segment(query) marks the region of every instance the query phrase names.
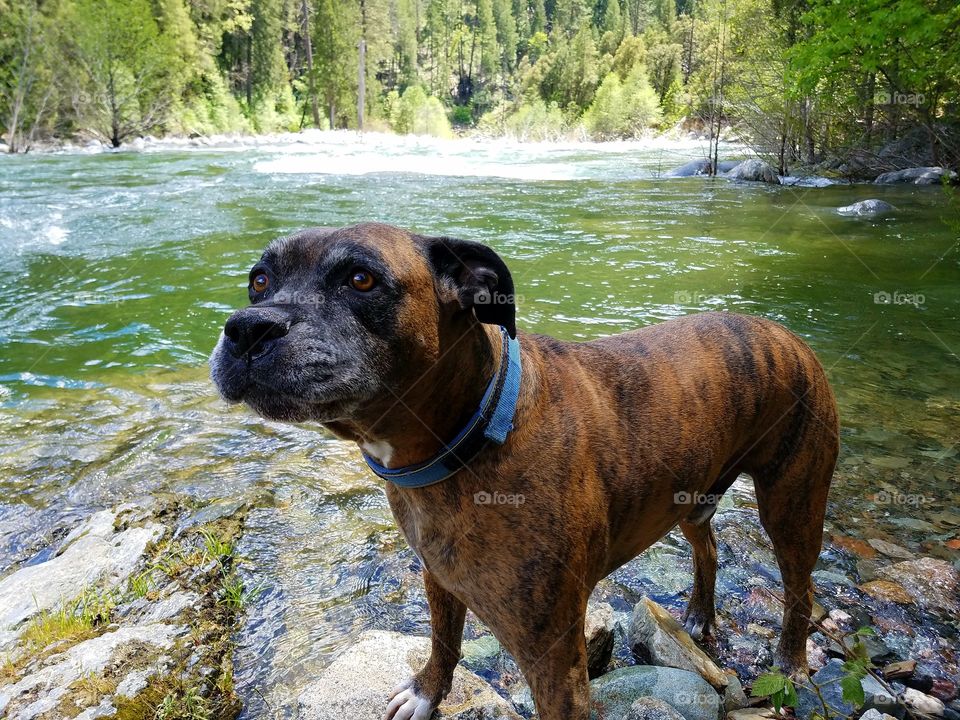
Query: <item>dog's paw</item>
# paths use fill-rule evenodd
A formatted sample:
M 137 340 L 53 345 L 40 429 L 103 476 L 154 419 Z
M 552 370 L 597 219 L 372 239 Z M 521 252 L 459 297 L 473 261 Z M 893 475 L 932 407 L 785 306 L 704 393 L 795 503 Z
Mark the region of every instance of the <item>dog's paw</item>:
M 683 628 L 693 639 L 701 641 L 710 636 L 714 619 L 702 613 L 688 609 L 683 618 Z
M 389 698 L 389 703 L 383 720 L 428 720 L 435 709 L 431 701 L 418 693 L 413 677 L 393 690 Z

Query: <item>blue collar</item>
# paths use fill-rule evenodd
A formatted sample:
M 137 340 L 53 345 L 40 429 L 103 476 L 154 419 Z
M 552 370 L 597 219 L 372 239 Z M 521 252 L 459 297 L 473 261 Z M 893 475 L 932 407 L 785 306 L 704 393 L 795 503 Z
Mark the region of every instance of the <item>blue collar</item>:
M 517 339 L 511 338 L 505 328 L 501 328 L 502 350 L 499 366 L 485 392 L 478 409 L 458 435 L 435 456 L 421 463 L 399 468 L 388 468 L 381 465 L 364 452 L 365 462 L 376 475 L 403 488 L 419 488 L 437 483 L 448 478 L 468 465 L 490 440 L 502 446 L 513 427 L 513 419 L 519 394 L 521 375 L 520 347 Z

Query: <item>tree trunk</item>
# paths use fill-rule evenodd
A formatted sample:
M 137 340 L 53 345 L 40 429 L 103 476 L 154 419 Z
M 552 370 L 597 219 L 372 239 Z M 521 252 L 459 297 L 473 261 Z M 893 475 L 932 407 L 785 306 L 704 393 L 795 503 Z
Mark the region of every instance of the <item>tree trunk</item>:
M 312 115 L 315 126 L 319 128 L 321 124 L 318 101 L 316 92 L 313 65 L 313 58 L 311 32 L 309 17 L 309 13 L 308 0 L 303 0 L 302 5 L 304 32 L 304 41 L 308 75 L 308 89 L 310 96 Z M 331 112 L 330 129 L 333 129 L 333 116 Z
M 364 37 L 359 40 L 358 87 L 358 103 L 357 107 L 358 117 L 358 130 L 362 133 L 364 126 L 365 94 L 365 57 L 366 45 Z

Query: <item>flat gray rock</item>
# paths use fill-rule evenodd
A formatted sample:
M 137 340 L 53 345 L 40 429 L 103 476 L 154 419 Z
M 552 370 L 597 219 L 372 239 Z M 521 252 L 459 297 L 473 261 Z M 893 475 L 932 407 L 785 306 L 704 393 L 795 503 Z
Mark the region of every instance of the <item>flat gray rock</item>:
M 186 631 L 185 627 L 165 624 L 151 624 L 117 629 L 73 646 L 66 651 L 48 658 L 42 667 L 27 675 L 14 684 L 0 687 L 0 716 L 18 720 L 29 720 L 41 714 L 55 709 L 71 684 L 92 674 L 100 674 L 117 655 L 137 643 L 141 643 L 163 649 L 171 647 L 175 639 Z
M 430 638 L 409 636 L 385 631 L 370 631 L 365 633 L 321 673 L 317 681 L 308 686 L 299 697 L 299 720 L 382 720 L 391 691 L 421 669 L 429 656 Z M 488 683 L 462 666 L 457 666 L 451 692 L 439 708 L 439 717 L 455 720 L 521 720 L 510 704 L 499 696 Z
M 0 581 L 0 649 L 11 643 L 19 634 L 23 622 L 38 612 L 58 607 L 65 601 L 71 600 L 90 587 L 104 584 L 114 586 L 126 580 L 135 570 L 149 543 L 157 540 L 165 533 L 162 525 L 149 523 L 142 527 L 132 527 L 120 532 L 114 532 L 115 512 L 106 510 L 95 514 L 71 532 L 64 541 L 60 553 L 46 562 L 21 568 Z

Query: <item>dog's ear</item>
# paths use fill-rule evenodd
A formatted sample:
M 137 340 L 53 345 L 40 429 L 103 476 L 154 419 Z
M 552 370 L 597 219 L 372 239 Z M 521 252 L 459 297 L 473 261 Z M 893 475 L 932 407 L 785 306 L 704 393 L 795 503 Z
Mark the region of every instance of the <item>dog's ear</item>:
M 436 277 L 454 287 L 461 308 L 468 310 L 472 308 L 478 320 L 483 323 L 499 325 L 506 328 L 511 338 L 516 336 L 514 287 L 511 275 L 504 261 L 490 248 L 480 243 L 444 237 L 424 238 L 427 257 Z

